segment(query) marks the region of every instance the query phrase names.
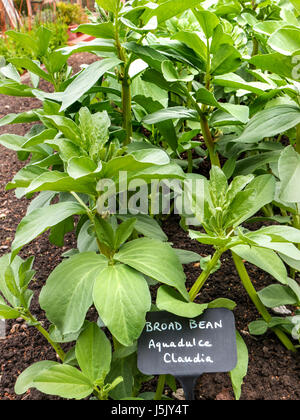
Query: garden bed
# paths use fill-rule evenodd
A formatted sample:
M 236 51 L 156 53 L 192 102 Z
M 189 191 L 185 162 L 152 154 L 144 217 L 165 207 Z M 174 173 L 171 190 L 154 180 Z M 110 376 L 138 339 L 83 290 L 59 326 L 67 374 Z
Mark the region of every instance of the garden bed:
M 200 303 L 222 297 L 234 300 L 238 306 L 234 311 L 237 328 L 247 345 L 249 353 L 249 369 L 243 385 L 241 400 L 300 400 L 299 373 L 299 354 L 295 355 L 285 349 L 273 334 L 269 332 L 265 336 L 256 337 L 249 335 L 247 325 L 260 317 L 241 284 L 231 259 L 225 253 L 222 258 L 222 270 L 217 271 L 208 281 L 202 291 Z M 58 399 L 54 397 L 50 397 L 32 389 L 26 395 L 18 396 L 14 393 L 14 384 L 19 374 L 32 363 L 42 360 L 56 360 L 56 355 L 45 340 L 35 329 L 27 327 L 24 321 L 7 321 L 7 338 L 0 341 L 0 400 L 28 399 Z M 16 154 L 0 146 L 0 217 L 1 221 L 0 238 L 0 257 L 8 252 L 17 226 L 25 214 L 28 203 L 26 199 L 18 200 L 13 191 L 5 192 L 5 186 L 23 165 L 17 158 Z M 36 282 L 31 286 L 35 293 L 32 312 L 38 319 L 46 322 L 46 319 L 38 304 L 38 295 L 48 276 L 61 260 L 61 254 L 74 247 L 74 238 L 71 234 L 66 237 L 65 245 L 62 249 L 49 244 L 46 233 L 22 250 L 21 257 L 36 256 L 34 269 L 37 271 Z M 199 378 L 196 391 L 196 399 L 205 400 L 230 400 L 234 399 L 230 380 L 228 374 L 206 374 Z M 202 256 L 211 255 L 212 247 L 190 240 L 175 220 L 171 218 L 163 224 L 164 230 L 174 247 L 196 252 Z M 16 98 L 0 96 L 0 118 L 9 113 L 16 113 L 38 107 L 40 102 L 36 99 Z M 270 276 L 253 266 L 246 264 L 254 285 L 258 291 L 273 282 Z M 186 265 L 187 285 L 189 288 L 200 274 L 199 264 Z M 0 133 L 8 132 L 24 135 L 28 129 L 28 125 L 19 124 L 0 128 Z M 95 60 L 95 56 L 79 54 L 72 56 L 74 71 L 78 70 L 80 64 Z M 154 380 L 146 385 L 153 386 L 154 391 L 156 381 Z M 89 316 L 97 318 L 97 314 L 92 311 Z

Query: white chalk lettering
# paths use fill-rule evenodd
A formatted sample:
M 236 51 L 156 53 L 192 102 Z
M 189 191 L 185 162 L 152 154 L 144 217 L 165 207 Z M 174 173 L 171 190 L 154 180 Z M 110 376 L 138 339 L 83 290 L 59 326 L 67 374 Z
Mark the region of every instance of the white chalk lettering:
M 178 331 L 182 330 L 182 326 L 179 322 L 175 321 L 176 322 L 164 323 L 156 322 L 152 324 L 151 322 L 146 322 L 146 332 L 151 332 L 155 331 L 162 332 L 168 330 L 174 330 Z
M 208 363 L 213 364 L 214 362 L 211 358 L 211 357 L 204 354 L 197 353 L 197 355 L 195 356 L 177 356 L 173 353 L 165 353 L 163 358 L 164 362 L 168 364 L 171 363 L 196 363 L 194 364 L 201 363 Z
M 202 329 L 222 329 L 223 327 L 223 325 L 222 320 L 217 321 L 213 322 L 207 321 L 200 321 L 198 322 L 192 319 L 189 320 L 189 325 L 190 329 L 197 329 L 195 328 Z

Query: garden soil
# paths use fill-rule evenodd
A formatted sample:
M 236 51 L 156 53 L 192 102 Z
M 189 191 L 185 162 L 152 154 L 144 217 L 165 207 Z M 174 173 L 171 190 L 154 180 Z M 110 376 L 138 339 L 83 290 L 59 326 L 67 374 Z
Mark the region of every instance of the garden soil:
M 234 312 L 237 328 L 247 345 L 249 353 L 249 369 L 242 388 L 241 400 L 300 400 L 300 361 L 299 354 L 295 355 L 285 349 L 271 331 L 260 337 L 250 336 L 247 325 L 260 317 L 241 284 L 229 254 L 222 256 L 222 268 L 212 275 L 202 290 L 198 302 L 203 303 L 222 297 L 234 300 L 237 306 Z M 0 340 L 0 400 L 54 400 L 59 398 L 45 395 L 34 389 L 29 390 L 25 395 L 19 396 L 14 393 L 14 385 L 18 376 L 22 371 L 35 362 L 43 360 L 56 360 L 55 353 L 42 336 L 34 328 L 28 327 L 21 319 L 6 322 L 6 338 Z M 18 160 L 16 153 L 8 150 L 0 146 L 0 256 L 8 253 L 18 224 L 25 215 L 29 200 L 16 198 L 13 191 L 5 191 L 5 186 L 24 164 Z M 35 256 L 36 281 L 30 286 L 34 291 L 32 312 L 43 324 L 46 328 L 49 326 L 44 314 L 38 304 L 38 296 L 50 273 L 62 261 L 61 254 L 75 246 L 75 240 L 72 234 L 67 234 L 63 249 L 49 244 L 47 232 L 22 250 L 21 257 Z M 196 389 L 196 400 L 234 400 L 229 374 L 217 374 L 205 374 L 199 378 Z M 193 251 L 203 256 L 210 255 L 213 251 L 211 247 L 192 241 L 180 227 L 176 218 L 171 218 L 162 224 L 165 231 L 174 247 Z M 41 103 L 35 98 L 14 98 L 0 95 L 0 118 L 9 113 L 16 113 L 40 107 Z M 258 291 L 273 282 L 271 277 L 254 266 L 246 264 L 255 287 Z M 95 60 L 95 56 L 84 53 L 75 55 L 69 60 L 75 71 L 79 70 L 79 64 L 90 63 Z M 189 288 L 200 274 L 201 270 L 198 264 L 188 264 L 185 268 Z M 31 125 L 25 124 L 0 127 L 0 134 L 7 132 L 24 135 Z M 143 390 L 155 390 L 156 378 Z M 96 312 L 93 307 L 88 315 L 92 319 L 96 319 Z M 41 88 L 48 89 L 45 83 Z M 203 174 L 207 170 L 203 166 Z

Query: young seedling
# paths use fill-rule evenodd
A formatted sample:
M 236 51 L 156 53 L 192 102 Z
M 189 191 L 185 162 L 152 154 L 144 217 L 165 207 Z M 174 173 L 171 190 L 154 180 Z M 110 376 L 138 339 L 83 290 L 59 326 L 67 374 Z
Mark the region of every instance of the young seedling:
M 213 245 L 215 249 L 214 255 L 191 289 L 189 294 L 194 300 L 225 251 L 230 250 L 240 278 L 253 303 L 266 322 L 270 321 L 271 317 L 259 297 L 253 285 L 247 272 L 243 261 L 245 260 L 268 272 L 280 282 L 284 284 L 288 284 L 288 278 L 286 268 L 277 253 L 281 253 L 289 257 L 298 255 L 299 251 L 294 243 L 298 244 L 300 240 L 299 230 L 292 227 L 274 225 L 262 228 L 256 231 L 249 231 L 241 225 L 255 214 L 265 205 L 273 201 L 275 192 L 275 178 L 271 175 L 263 175 L 255 177 L 251 175 L 235 177 L 229 186 L 226 176 L 219 168 L 213 167 L 210 174 L 210 180 L 205 182 L 204 209 L 194 209 L 197 217 L 206 233 L 191 230 L 189 231 L 191 238 L 205 244 Z M 295 347 L 282 331 L 278 328 L 273 328 L 276 334 L 288 349 L 295 351 Z

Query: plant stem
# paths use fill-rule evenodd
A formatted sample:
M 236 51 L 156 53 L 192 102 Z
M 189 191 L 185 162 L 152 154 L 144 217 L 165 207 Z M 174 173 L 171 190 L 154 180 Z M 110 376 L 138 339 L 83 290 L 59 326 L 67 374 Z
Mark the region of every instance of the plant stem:
M 221 256 L 225 251 L 225 248 L 221 248 L 216 251 L 211 260 L 207 265 L 206 269 L 202 271 L 201 275 L 198 278 L 190 290 L 189 294 L 191 302 L 192 301 L 194 301 L 196 297 L 208 278 L 218 262 Z
M 190 148 L 190 151 L 189 149 L 187 153 L 188 157 L 188 166 L 187 171 L 188 173 L 192 173 L 193 171 L 193 162 L 192 151 Z
M 165 384 L 166 379 L 166 375 L 160 375 L 158 381 L 158 383 L 156 391 L 154 398 L 155 401 L 161 400 Z
M 63 363 L 65 356 L 65 354 L 63 350 L 58 343 L 55 343 L 50 337 L 49 333 L 43 328 L 41 324 L 30 312 L 31 311 L 27 311 L 25 315 L 21 316 L 28 322 L 29 321 L 44 337 L 53 348 Z
M 126 137 L 124 142 L 124 146 L 130 144 L 132 137 L 133 133 L 132 122 L 132 112 L 131 108 L 132 104 L 131 97 L 131 81 L 129 77 L 130 76 L 124 76 L 123 80 L 122 81 L 122 98 L 123 120 L 123 127 L 126 131 Z
M 123 122 L 122 126 L 126 131 L 126 137 L 124 142 L 124 146 L 130 144 L 133 132 L 132 125 L 132 114 L 131 107 L 132 109 L 131 92 L 131 79 L 129 75 L 129 69 L 131 60 L 127 56 L 126 52 L 122 46 L 120 41 L 119 34 L 119 17 L 117 12 L 115 19 L 115 37 L 117 50 L 119 59 L 122 60 L 121 71 L 119 75 L 122 85 L 122 102 Z
M 208 151 L 211 162 L 211 164 L 216 166 L 221 167 L 218 155 L 215 150 L 215 145 L 209 126 L 207 118 L 205 114 L 197 102 L 187 88 L 186 87 L 185 92 L 185 93 L 188 99 L 195 109 L 199 115 L 202 133 L 204 140 L 206 146 Z
M 209 128 L 208 121 L 205 115 L 203 113 L 200 117 L 201 126 L 202 132 L 203 137 L 208 150 L 211 162 L 211 164 L 216 166 L 221 167 L 218 154 L 215 150 L 215 146 L 210 129 Z
M 238 255 L 231 251 L 235 265 L 243 285 L 253 303 L 264 320 L 268 323 L 270 322 L 272 318 L 268 311 L 259 298 L 257 293 L 252 283 L 244 264 L 242 260 Z M 297 352 L 293 344 L 285 334 L 285 333 L 278 328 L 272 328 L 273 331 L 288 350 L 295 352 Z

